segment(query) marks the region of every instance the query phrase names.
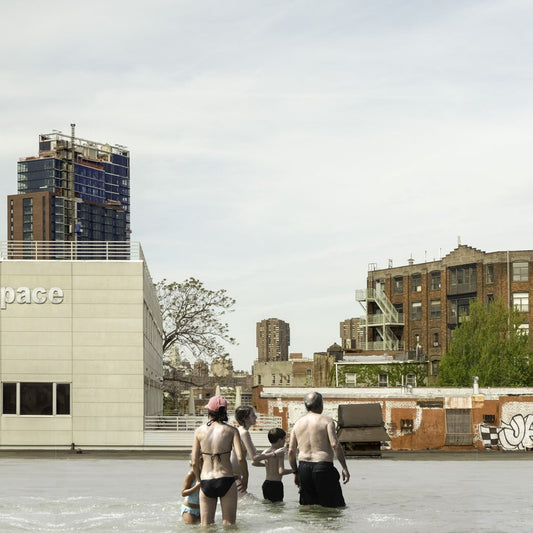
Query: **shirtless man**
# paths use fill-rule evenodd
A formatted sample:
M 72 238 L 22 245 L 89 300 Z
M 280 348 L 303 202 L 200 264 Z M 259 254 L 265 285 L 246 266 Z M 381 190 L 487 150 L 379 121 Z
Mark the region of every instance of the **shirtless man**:
M 334 421 L 330 417 L 323 415 L 323 402 L 322 395 L 317 392 L 311 392 L 303 399 L 308 413 L 297 421 L 290 434 L 289 457 L 290 466 L 295 473 L 295 483 L 300 487 L 300 505 L 307 505 L 317 504 L 327 507 L 344 507 L 345 503 L 339 481 L 340 477 L 338 472 L 333 463 L 335 454 L 342 468 L 342 477 L 344 485 L 350 478 L 343 449 L 337 438 Z

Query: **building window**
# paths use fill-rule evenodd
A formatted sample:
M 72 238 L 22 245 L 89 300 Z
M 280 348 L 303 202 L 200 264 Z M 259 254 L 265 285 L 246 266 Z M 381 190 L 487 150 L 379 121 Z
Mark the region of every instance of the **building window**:
M 403 277 L 395 277 L 393 280 L 393 293 L 396 294 L 403 294 Z
M 493 283 L 494 281 L 494 265 L 492 264 L 487 264 L 486 267 L 486 283 Z
M 3 383 L 3 390 L 2 394 L 3 400 L 2 414 L 16 414 L 30 416 L 70 415 L 70 384 L 58 383 L 23 382 L 21 383 Z
M 283 377 L 280 373 L 279 378 L 279 384 L 281 385 L 283 382 Z
M 433 376 L 438 376 L 439 372 L 439 360 L 433 360 L 431 363 L 431 371 Z
M 422 316 L 422 303 L 420 302 L 413 302 L 411 305 L 411 319 L 414 320 L 421 320 Z
M 529 293 L 513 293 L 513 305 L 517 311 L 522 312 L 529 312 Z
M 388 375 L 386 374 L 379 374 L 378 379 L 378 386 L 381 387 L 387 387 L 388 385 Z
M 355 387 L 356 385 L 356 374 L 354 373 L 346 373 L 345 376 L 345 386 L 348 387 Z
M 521 335 L 528 336 L 529 334 L 529 325 L 528 323 L 524 323 L 524 324 L 519 325 L 518 330 L 518 334 Z
M 276 381 L 276 377 L 273 373 L 272 375 L 272 385 L 275 385 Z
M 513 271 L 513 281 L 515 282 L 524 281 L 528 281 L 528 262 L 514 262 L 512 266 L 513 268 L 512 273 Z
M 433 335 L 433 345 L 434 347 L 438 347 L 439 345 L 439 334 L 440 333 L 436 332 Z
M 306 372 L 307 377 L 311 377 L 312 375 L 312 371 L 311 369 L 307 369 Z
M 452 267 L 449 271 L 449 279 L 450 283 L 449 290 L 449 294 L 462 294 L 472 292 L 476 292 L 477 288 L 476 275 L 476 265 L 463 265 L 465 266 Z
M 3 383 L 3 414 L 17 414 L 17 406 L 16 395 L 17 383 Z
M 411 292 L 421 292 L 422 290 L 422 278 L 420 273 L 416 273 L 411 276 Z
M 441 317 L 441 303 L 440 299 L 438 300 L 431 300 L 430 305 L 430 316 L 432 319 L 436 319 Z
M 472 430 L 471 413 L 471 409 L 446 409 L 446 436 L 445 445 L 472 445 L 473 439 Z
M 262 377 L 260 374 L 257 377 L 257 381 L 258 385 L 261 385 L 261 381 Z
M 487 297 L 487 307 L 490 307 L 491 304 L 494 303 L 494 295 L 492 294 L 488 294 Z
M 495 422 L 495 415 L 491 414 L 484 414 L 483 417 L 483 423 L 490 424 L 494 424 Z
M 414 427 L 414 424 L 413 419 L 401 419 L 401 430 L 404 431 L 413 431 Z
M 441 272 L 439 271 L 435 271 L 430 273 L 430 289 L 433 290 L 440 290 L 441 288 Z
M 408 386 L 415 387 L 416 385 L 416 378 L 415 374 L 409 373 L 406 377 L 406 385 Z
M 289 373 L 286 378 L 287 385 L 288 383 L 289 385 L 291 380 L 291 376 Z

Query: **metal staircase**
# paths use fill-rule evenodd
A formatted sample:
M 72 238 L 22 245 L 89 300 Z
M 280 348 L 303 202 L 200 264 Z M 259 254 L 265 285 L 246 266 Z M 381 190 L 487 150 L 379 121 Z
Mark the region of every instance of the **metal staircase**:
M 366 313 L 366 318 L 361 320 L 361 326 L 365 327 L 366 350 L 382 350 L 397 351 L 402 349 L 401 342 L 392 331 L 391 326 L 404 326 L 404 316 L 398 312 L 382 290 L 370 289 L 356 290 L 356 299 L 362 306 Z M 382 340 L 380 341 L 368 341 L 375 336 L 369 335 L 368 328 L 376 328 L 378 333 Z M 374 302 L 378 307 L 380 312 L 371 314 L 368 313 L 368 302 Z

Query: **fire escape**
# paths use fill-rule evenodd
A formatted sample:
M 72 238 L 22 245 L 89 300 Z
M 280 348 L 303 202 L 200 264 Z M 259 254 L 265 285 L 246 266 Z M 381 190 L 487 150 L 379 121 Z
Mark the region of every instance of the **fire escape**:
M 398 351 L 403 349 L 403 344 L 391 328 L 404 327 L 404 316 L 397 311 L 384 292 L 381 288 L 376 289 L 356 290 L 356 299 L 361 305 L 366 313 L 366 317 L 361 318 L 361 327 L 363 327 L 365 332 L 363 344 L 364 350 Z M 380 337 L 381 340 L 372 340 Z M 375 308 L 375 313 L 370 309 Z

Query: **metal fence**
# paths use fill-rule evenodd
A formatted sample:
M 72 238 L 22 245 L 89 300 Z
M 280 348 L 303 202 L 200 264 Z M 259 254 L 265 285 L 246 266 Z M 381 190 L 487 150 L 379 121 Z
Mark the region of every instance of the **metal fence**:
M 1 241 L 0 246 L 0 260 L 91 260 L 95 261 L 122 260 L 144 260 L 139 242 L 119 241 Z
M 207 421 L 207 416 L 145 416 L 145 431 L 180 431 L 191 432 Z M 249 429 L 252 431 L 263 431 L 267 432 L 271 429 L 277 427 L 281 427 L 282 421 L 281 417 L 275 416 L 257 414 L 257 421 L 256 425 Z M 228 413 L 230 423 L 236 424 L 233 413 Z

